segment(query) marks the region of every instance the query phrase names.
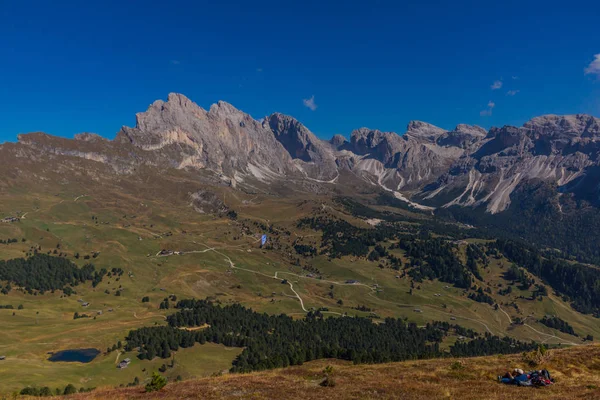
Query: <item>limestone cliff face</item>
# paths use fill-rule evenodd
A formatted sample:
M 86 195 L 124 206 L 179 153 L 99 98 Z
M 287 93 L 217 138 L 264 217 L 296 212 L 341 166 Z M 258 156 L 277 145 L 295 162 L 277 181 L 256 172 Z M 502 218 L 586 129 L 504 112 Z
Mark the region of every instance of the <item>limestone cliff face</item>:
M 476 140 L 470 142 L 464 155 L 454 162 L 449 171 L 441 176 L 436 183 L 427 187 L 421 194 L 423 199 L 433 203 L 438 198 L 444 198 L 444 202 L 437 205 L 446 206 L 456 205 L 471 206 L 485 205 L 488 212 L 495 213 L 505 210 L 510 204 L 510 195 L 520 185 L 536 180 L 548 181 L 557 186 L 562 193 L 570 191 L 584 193 L 589 202 L 598 203 L 599 197 L 597 171 L 599 166 L 600 142 L 600 119 L 587 115 L 556 116 L 549 115 L 535 118 L 520 127 L 507 126 L 500 128 L 492 128 L 485 137 L 478 135 Z M 461 193 L 448 200 L 443 194 Z
M 176 168 L 206 168 L 229 176 L 250 174 L 259 176 L 282 177 L 296 171 L 290 155 L 276 139 L 270 129 L 260 122 L 225 102 L 214 104 L 206 111 L 181 94 L 169 94 L 167 103 L 158 99 L 144 112 L 136 115 L 137 125 L 133 128 L 123 127 L 116 137 L 116 141 L 132 145 L 148 152 L 158 153 L 161 158 Z
M 303 185 L 305 189 L 318 191 L 321 186 L 342 184 L 338 178 L 342 174 L 363 180 L 365 185 L 373 185 L 431 207 L 465 206 L 470 207 L 485 206 L 488 212 L 499 213 L 511 204 L 511 194 L 519 187 L 533 181 L 546 181 L 557 187 L 557 192 L 571 192 L 594 204 L 600 205 L 600 119 L 588 115 L 544 116 L 534 118 L 520 127 L 505 126 L 487 131 L 480 127 L 461 124 L 449 131 L 421 121 L 411 121 L 402 135 L 365 128 L 351 132 L 350 141 L 338 134 L 328 141 L 320 139 L 294 117 L 276 113 L 258 121 L 227 103 L 219 102 L 205 110 L 181 94 L 169 94 L 167 101 L 157 100 L 144 112 L 137 114 L 135 128 L 123 127 L 113 141 L 88 133 L 79 134 L 72 140 L 39 133 L 19 135 L 19 143 L 0 145 L 2 159 L 42 163 L 44 159 L 67 160 L 81 159 L 101 165 L 117 174 L 134 174 L 139 167 L 154 168 L 156 172 L 169 168 L 207 171 L 234 185 L 259 181 L 263 184 Z
M 265 119 L 263 125 L 268 127 L 276 138 L 295 161 L 298 169 L 302 171 L 307 178 L 312 179 L 328 181 L 334 179 L 338 174 L 335 154 L 330 143 L 320 140 L 316 136 L 297 120 L 292 117 L 284 115 L 279 113 L 275 113 Z

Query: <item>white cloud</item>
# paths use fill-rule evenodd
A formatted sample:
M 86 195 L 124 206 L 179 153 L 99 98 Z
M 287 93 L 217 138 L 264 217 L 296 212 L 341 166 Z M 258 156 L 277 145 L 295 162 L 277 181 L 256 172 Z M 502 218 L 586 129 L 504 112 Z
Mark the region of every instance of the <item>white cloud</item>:
M 490 116 L 492 115 L 492 111 L 495 106 L 495 104 L 493 101 L 489 101 L 485 110 L 480 111 L 480 116 Z
M 520 78 L 517 76 L 512 76 L 511 78 L 514 80 L 518 80 Z
M 310 97 L 312 98 L 307 99 L 303 99 L 303 102 L 304 106 L 305 106 L 311 110 L 314 111 L 317 109 L 317 106 L 314 99 L 314 95 Z
M 508 91 L 507 91 L 506 95 L 509 96 L 514 96 L 520 92 L 520 90 L 510 90 Z
M 594 56 L 594 60 L 590 63 L 588 67 L 586 67 L 584 71 L 585 75 L 597 75 L 600 79 L 600 54 L 597 54 Z
M 502 88 L 503 82 L 500 80 L 495 80 L 491 86 L 491 89 L 494 90 Z
M 182 63 L 178 60 L 171 60 L 171 62 L 170 60 L 171 64 L 176 65 L 178 65 Z

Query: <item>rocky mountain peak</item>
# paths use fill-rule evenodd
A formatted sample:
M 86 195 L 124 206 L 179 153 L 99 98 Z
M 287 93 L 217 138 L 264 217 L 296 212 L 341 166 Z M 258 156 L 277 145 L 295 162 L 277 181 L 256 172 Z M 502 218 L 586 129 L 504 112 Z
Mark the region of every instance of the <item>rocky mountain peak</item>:
M 360 128 L 352 132 L 351 136 L 350 147 L 353 152 L 359 155 L 363 155 L 370 154 L 371 157 L 376 159 L 386 165 L 392 161 L 395 155 L 401 152 L 406 145 L 405 140 L 394 132 L 384 132 L 367 128 Z
M 472 136 L 485 137 L 487 133 L 487 131 L 483 128 L 476 125 L 460 124 L 459 123 L 454 130 L 454 132 L 471 135 Z
M 93 133 L 86 132 L 82 132 L 74 135 L 74 139 L 79 141 L 92 142 L 101 141 L 108 142 L 108 139 L 105 138 L 97 134 Z
M 386 140 L 386 133 L 383 132 L 376 129 L 371 129 L 364 127 L 352 131 L 351 136 L 351 142 L 353 146 L 357 149 L 363 149 L 366 151 L 379 145 L 381 142 Z
M 184 95 L 183 94 L 175 93 L 170 93 L 168 94 L 167 103 L 168 103 L 173 106 L 177 106 L 183 108 L 193 107 L 197 107 L 197 105 Z
M 276 138 L 293 158 L 297 161 L 297 165 L 302 172 L 308 177 L 321 180 L 329 180 L 336 176 L 337 170 L 335 159 L 331 148 L 328 143 L 323 141 L 318 138 L 307 128 L 295 118 L 279 113 L 275 113 L 265 119 L 263 126 L 267 125 Z
M 270 128 L 276 135 L 280 135 L 289 130 L 293 130 L 295 134 L 299 135 L 304 139 L 316 137 L 305 126 L 293 117 L 284 114 L 278 113 L 274 113 L 265 119 L 265 120 Z
M 406 135 L 414 138 L 423 139 L 431 141 L 435 141 L 439 136 L 443 135 L 446 131 L 443 129 L 428 123 L 420 121 L 410 121 L 407 127 Z
M 221 118 L 229 118 L 234 116 L 239 118 L 239 117 L 243 118 L 247 116 L 247 115 L 229 103 L 224 101 L 219 101 L 211 106 L 209 110 L 209 115 L 214 116 Z
M 600 136 L 600 119 L 594 117 L 586 114 L 577 114 L 575 115 L 567 115 L 563 116 L 555 115 L 546 115 L 533 118 L 522 126 L 527 130 L 538 135 L 592 137 Z
M 116 141 L 128 142 L 143 150 L 152 152 L 160 162 L 179 168 L 208 168 L 230 177 L 242 174 L 251 174 L 263 179 L 293 172 L 295 170 L 290 157 L 268 128 L 248 115 L 237 109 L 227 102 L 221 101 L 211 106 L 208 112 L 183 95 L 170 93 L 166 102 L 156 101 L 145 112 L 137 114 L 137 122 L 135 128 L 123 127 L 117 136 Z
M 293 157 L 308 162 L 312 159 L 310 152 L 319 148 L 321 144 L 318 138 L 296 119 L 290 116 L 279 113 L 275 113 L 265 119 L 267 124 L 274 134 L 277 139 Z
M 329 142 L 334 148 L 338 149 L 345 145 L 345 144 L 349 142 L 347 140 L 344 136 L 340 134 L 335 134 L 329 141 Z
M 31 132 L 29 133 L 22 133 L 17 135 L 17 139 L 19 143 L 24 144 L 44 138 L 50 137 L 51 136 L 43 132 Z
M 600 119 L 584 114 L 562 116 L 548 115 L 534 118 L 521 127 L 507 126 L 486 130 L 481 127 L 461 124 L 449 131 L 421 121 L 410 121 L 405 135 L 366 128 L 354 129 L 348 142 L 341 134 L 327 141 L 320 139 L 295 118 L 277 112 L 258 121 L 223 100 L 214 104 L 206 111 L 183 95 L 171 92 L 166 101 L 158 100 L 151 104 L 145 112 L 138 113 L 135 128 L 123 127 L 113 142 L 90 133 L 77 134 L 74 140 L 54 137 L 41 133 L 19 135 L 19 144 L 0 147 L 20 149 L 34 160 L 37 154 L 76 157 L 108 164 L 119 173 L 133 173 L 137 164 L 160 168 L 201 169 L 214 172 L 235 184 L 252 186 L 258 180 L 264 182 L 297 182 L 316 188 L 318 183 L 337 184 L 346 180 L 345 172 L 387 190 L 411 192 L 427 205 L 451 207 L 455 205 L 472 206 L 486 205 L 488 212 L 500 212 L 510 205 L 510 193 L 530 180 L 548 180 L 562 188 L 580 186 L 598 188 L 597 170 L 600 166 Z M 589 192 L 596 196 L 596 189 Z
M 478 126 L 463 124 L 458 124 L 454 130 L 445 133 L 437 139 L 437 144 L 443 146 L 450 146 L 459 147 L 465 149 L 470 147 L 485 137 L 487 133 L 484 129 Z

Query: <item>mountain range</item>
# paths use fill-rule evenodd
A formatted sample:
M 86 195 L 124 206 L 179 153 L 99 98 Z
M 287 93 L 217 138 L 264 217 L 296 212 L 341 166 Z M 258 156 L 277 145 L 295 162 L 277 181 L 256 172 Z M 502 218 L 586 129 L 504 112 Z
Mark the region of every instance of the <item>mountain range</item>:
M 19 135 L 17 144 L 8 143 L 1 146 L 3 156 L 34 162 L 44 157 L 76 157 L 104 164 L 118 174 L 131 174 L 140 166 L 209 171 L 240 189 L 255 187 L 255 181 L 266 183 L 340 185 L 345 180 L 355 178 L 389 192 L 417 208 L 429 210 L 454 206 L 471 207 L 484 207 L 488 213 L 496 214 L 507 209 L 511 203 L 511 194 L 520 187 L 539 181 L 547 182 L 555 188 L 554 195 L 573 194 L 577 200 L 598 205 L 600 190 L 600 119 L 584 114 L 563 116 L 549 115 L 534 118 L 520 127 L 507 126 L 486 130 L 480 127 L 462 124 L 449 131 L 421 121 L 411 121 L 402 135 L 362 127 L 351 132 L 349 141 L 339 134 L 327 141 L 320 139 L 295 118 L 277 112 L 259 121 L 222 100 L 205 110 L 183 95 L 171 93 L 166 101 L 158 100 L 151 104 L 146 112 L 136 114 L 136 127 L 123 127 L 112 141 L 87 133 L 77 135 L 71 140 L 35 133 Z

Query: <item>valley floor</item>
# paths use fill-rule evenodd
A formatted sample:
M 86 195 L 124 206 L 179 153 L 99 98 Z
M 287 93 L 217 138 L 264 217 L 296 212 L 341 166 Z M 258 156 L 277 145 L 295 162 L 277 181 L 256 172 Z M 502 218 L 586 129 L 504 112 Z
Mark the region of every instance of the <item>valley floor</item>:
M 322 360 L 291 368 L 248 374 L 233 374 L 169 384 L 159 392 L 145 394 L 143 386 L 124 389 L 98 389 L 91 393 L 76 395 L 68 398 L 76 400 L 93 399 L 239 399 L 409 399 L 450 399 L 473 400 L 500 399 L 567 399 L 600 399 L 600 345 L 589 345 L 551 351 L 547 361 L 539 367 L 549 369 L 556 381 L 553 386 L 543 388 L 517 387 L 498 383 L 496 377 L 507 370 L 517 367 L 528 369 L 521 355 L 479 357 L 467 359 L 439 359 L 375 365 L 358 365 L 332 360 Z M 329 365 L 333 366 L 334 387 L 323 387 L 319 385 L 324 376 L 323 369 Z

